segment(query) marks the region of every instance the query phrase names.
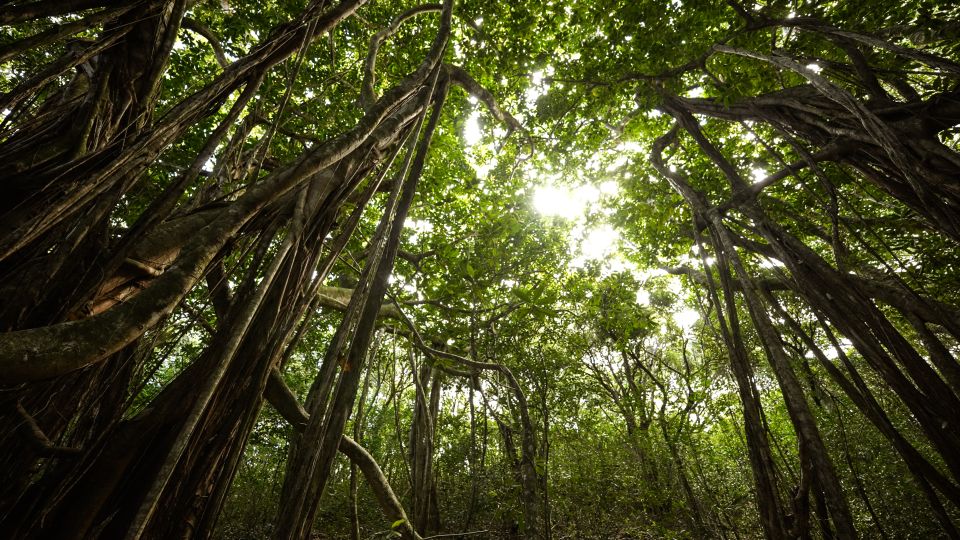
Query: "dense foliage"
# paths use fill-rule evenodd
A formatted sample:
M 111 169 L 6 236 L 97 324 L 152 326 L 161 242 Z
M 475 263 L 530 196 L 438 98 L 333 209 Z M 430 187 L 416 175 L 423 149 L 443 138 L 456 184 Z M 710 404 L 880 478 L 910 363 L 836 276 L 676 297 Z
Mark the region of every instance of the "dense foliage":
M 305 0 L 78 0 L 51 2 L 0 1 L 0 355 L 0 532 L 9 538 L 768 538 L 960 538 L 960 55 L 960 8 L 944 1 L 693 1 L 552 0 L 548 2 Z

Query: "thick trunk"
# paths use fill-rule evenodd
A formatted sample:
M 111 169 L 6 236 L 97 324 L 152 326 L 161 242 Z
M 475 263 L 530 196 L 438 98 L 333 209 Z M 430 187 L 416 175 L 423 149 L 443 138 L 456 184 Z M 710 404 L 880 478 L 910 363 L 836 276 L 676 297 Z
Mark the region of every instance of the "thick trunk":
M 123 461 L 99 443 L 86 447 L 84 457 L 74 465 L 50 472 L 43 481 L 49 494 L 64 490 L 55 507 L 45 509 L 44 530 L 65 528 L 82 537 L 103 524 L 102 534 L 109 537 L 129 533 L 135 536 L 164 537 L 171 535 L 209 536 L 260 405 L 260 398 L 271 368 L 278 364 L 302 311 L 314 302 L 317 287 L 311 285 L 311 270 L 317 267 L 320 241 L 327 236 L 341 206 L 374 163 L 361 163 L 340 144 L 332 155 L 342 152 L 337 171 L 351 178 L 334 183 L 330 175 L 319 174 L 311 186 L 300 191 L 308 203 L 280 205 L 293 213 L 293 221 L 304 226 L 315 247 L 291 245 L 297 241 L 296 230 L 287 237 L 286 258 L 279 254 L 269 275 L 281 275 L 280 280 L 262 279 L 258 289 L 240 290 L 232 315 L 221 322 L 222 333 L 210 348 L 177 381 L 203 380 L 200 388 L 186 383 L 173 384 L 139 417 L 111 428 L 109 438 L 126 441 Z M 147 262 L 161 262 L 142 278 L 150 280 L 146 290 L 79 322 L 85 323 L 129 309 L 152 291 L 169 294 L 162 283 L 178 273 L 176 267 L 194 248 L 211 255 L 220 242 L 199 241 L 195 228 L 186 224 L 186 230 L 193 233 L 185 243 L 161 225 L 154 243 L 144 242 L 139 247 Z M 409 113 L 403 106 L 383 124 L 366 125 L 371 140 L 356 148 L 357 155 L 367 155 L 370 149 L 389 150 L 395 136 L 404 133 Z M 242 200 L 211 212 L 208 227 L 228 220 L 239 224 L 238 215 L 252 215 L 263 205 L 244 206 Z M 130 280 L 119 275 L 106 298 Z M 202 274 L 194 274 L 182 283 L 185 293 Z M 364 138 L 346 137 L 346 148 L 351 148 Z M 261 195 L 277 201 L 283 194 L 283 190 Z M 385 109 L 381 106 L 372 113 L 378 122 Z M 166 508 L 164 519 L 155 516 L 156 507 Z M 130 265 L 135 273 L 143 271 L 144 263 Z M 130 432 L 145 423 L 151 427 L 139 433 Z M 158 307 L 145 304 L 145 315 Z M 124 326 L 131 321 L 121 316 L 117 321 Z M 175 263 L 166 269 L 162 263 L 172 259 Z M 99 474 L 105 477 L 99 484 L 92 479 Z M 35 498 L 40 505 L 51 495 Z M 112 339 L 117 335 L 102 335 L 98 337 Z M 280 310 L 279 305 L 298 308 Z M 347 240 L 341 237 L 338 250 Z M 110 364 L 94 363 L 96 368 Z

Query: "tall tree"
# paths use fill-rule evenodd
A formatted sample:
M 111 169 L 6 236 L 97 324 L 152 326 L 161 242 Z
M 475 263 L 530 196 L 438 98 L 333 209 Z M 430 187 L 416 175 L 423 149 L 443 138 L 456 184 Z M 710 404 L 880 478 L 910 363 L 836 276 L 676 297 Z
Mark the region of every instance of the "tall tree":
M 542 4 L 476 2 L 131 0 L 123 1 L 0 1 L 0 322 L 0 528 L 7 537 L 224 537 L 240 513 L 274 538 L 307 538 L 317 532 L 422 536 L 821 538 L 960 536 L 960 361 L 960 297 L 958 293 L 960 72 L 956 7 L 935 1 L 702 3 L 559 0 Z

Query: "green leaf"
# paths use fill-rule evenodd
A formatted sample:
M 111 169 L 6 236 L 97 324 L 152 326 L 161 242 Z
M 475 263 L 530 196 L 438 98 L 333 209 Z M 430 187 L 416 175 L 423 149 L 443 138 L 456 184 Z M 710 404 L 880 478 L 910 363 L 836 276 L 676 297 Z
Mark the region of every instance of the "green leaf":
M 532 298 L 530 292 L 525 289 L 518 288 L 511 291 L 521 300 L 527 302 L 531 302 Z

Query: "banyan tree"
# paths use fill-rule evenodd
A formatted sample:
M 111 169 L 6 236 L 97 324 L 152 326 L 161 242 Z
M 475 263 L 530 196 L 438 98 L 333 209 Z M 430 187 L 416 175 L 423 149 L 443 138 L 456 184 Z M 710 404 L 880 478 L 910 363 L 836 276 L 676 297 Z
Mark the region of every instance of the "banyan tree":
M 290 460 L 290 485 L 277 526 L 279 536 L 306 538 L 337 448 L 354 457 L 373 482 L 383 482 L 368 454 L 353 442 L 341 442 L 405 220 L 451 85 L 478 93 L 503 118 L 489 96 L 465 71 L 444 61 L 452 27 L 452 1 L 399 11 L 367 41 L 353 110 L 303 126 L 302 134 L 288 132 L 288 117 L 310 118 L 312 110 L 290 98 L 295 86 L 306 85 L 319 97 L 354 88 L 337 80 L 352 74 L 334 49 L 330 66 L 318 65 L 316 56 L 329 50 L 324 40 L 335 32 L 358 33 L 353 19 L 365 1 L 310 2 L 305 7 L 273 6 L 277 23 L 241 54 L 229 58 L 218 38 L 194 16 L 217 19 L 219 7 L 178 1 L 7 3 L 2 20 L 16 30 L 3 48 L 4 57 L 34 68 L 3 93 L 4 121 L 3 150 L 3 307 L 4 459 L 3 528 L 6 536 L 209 537 L 267 387 L 284 384 L 275 376 L 318 303 L 318 291 L 372 198 L 385 195 L 380 223 L 369 238 L 363 270 L 305 407 L 309 415 Z M 217 316 L 203 327 L 211 336 L 188 366 L 146 404 L 134 403 L 138 392 L 162 359 L 153 346 L 174 318 L 186 316 L 183 300 L 198 294 Z M 183 30 L 194 30 L 215 51 L 220 70 L 177 75 L 180 88 L 170 88 L 169 62 Z M 388 67 L 395 76 L 380 83 L 377 49 L 416 16 L 435 19 L 415 37 L 429 44 L 418 56 Z M 384 486 L 386 513 L 403 514 L 388 486 Z M 298 144 L 285 144 L 286 155 L 276 155 L 271 142 L 281 137 Z M 251 5 L 226 9 L 255 13 Z
M 960 410 L 960 367 L 955 356 L 960 329 L 956 304 L 911 279 L 909 267 L 895 255 L 904 234 L 950 245 L 958 242 L 956 178 L 960 178 L 960 154 L 945 135 L 960 122 L 960 66 L 936 48 L 945 36 L 929 36 L 932 51 L 900 46 L 895 38 L 842 29 L 816 16 L 779 18 L 769 13 L 742 12 L 742 29 L 678 71 L 701 74 L 719 97 L 682 97 L 655 83 L 661 107 L 676 123 L 652 145 L 651 162 L 690 206 L 698 250 L 708 271 L 704 277 L 740 392 L 764 533 L 773 538 L 804 536 L 810 526 L 808 495 L 814 499 L 822 533 L 850 539 L 856 535 L 847 502 L 790 356 L 810 354 L 901 455 L 949 535 L 958 533 L 942 503 L 960 504 L 956 415 Z M 791 500 L 782 499 L 754 382 L 735 302 L 742 302 L 773 371 L 798 439 L 804 480 Z M 858 371 L 869 369 L 895 393 L 945 466 L 940 470 L 918 453 L 891 422 Z M 726 182 L 709 187 L 667 163 L 666 153 L 678 143 L 681 133 L 690 139 L 685 151 L 711 163 L 710 179 Z M 762 151 L 727 148 L 701 125 L 714 121 L 735 124 L 753 134 Z M 731 70 L 742 66 L 741 62 L 754 62 L 772 78 L 742 93 Z M 878 230 L 866 224 L 873 201 L 900 215 L 906 223 L 891 230 Z M 772 282 L 763 283 L 748 259 L 774 261 Z M 801 198 L 809 214 L 797 213 L 781 201 L 789 191 Z M 751 175 L 750 160 L 769 161 L 774 171 Z M 837 340 L 847 339 L 861 359 L 852 363 Z M 753 37 L 773 31 L 774 43 L 758 46 Z M 834 365 L 823 352 L 834 346 L 843 367 Z M 822 242 L 829 247 L 828 255 L 811 247 Z M 918 254 L 929 249 L 919 241 Z
M 727 378 L 749 481 L 755 533 L 771 540 L 887 536 L 845 440 L 842 453 L 827 430 L 828 402 L 868 424 L 904 468 L 942 535 L 960 539 L 960 279 L 960 58 L 959 11 L 933 2 L 592 2 L 411 4 L 391 1 L 17 0 L 0 2 L 0 472 L 0 533 L 9 538 L 212 538 L 266 402 L 283 418 L 289 431 L 271 536 L 310 539 L 339 452 L 351 462 L 352 537 L 360 538 L 356 499 L 359 474 L 366 480 L 392 535 L 415 539 L 455 529 L 442 514 L 439 458 L 457 445 L 442 443 L 448 393 L 457 392 L 469 414 L 467 530 L 478 510 L 491 426 L 521 520 L 512 534 L 549 539 L 553 530 L 550 458 L 554 430 L 586 427 L 573 420 L 552 424 L 551 400 L 579 410 L 606 399 L 626 425 L 629 454 L 643 483 L 676 482 L 676 502 L 637 504 L 638 512 L 684 523 L 681 537 L 741 538 L 706 480 L 693 431 L 715 389 L 693 390 L 700 373 Z M 541 268 L 562 248 L 524 245 L 519 233 L 533 230 L 514 201 L 487 205 L 450 193 L 455 183 L 494 193 L 546 163 L 574 177 L 611 150 L 628 155 L 600 174 L 629 172 L 615 218 L 643 263 L 685 280 L 705 319 L 699 352 L 655 334 L 648 308 L 622 308 L 631 280 Z M 480 222 L 442 248 L 411 254 L 403 246 L 426 175 L 432 199 L 463 205 Z M 452 155 L 444 135 L 461 128 L 470 102 L 499 126 L 493 187 L 483 187 L 479 172 L 436 163 Z M 361 438 L 366 403 L 396 412 L 394 429 L 409 487 L 402 492 Z M 401 260 L 428 281 L 425 259 L 447 257 L 462 274 L 444 278 L 470 292 L 402 301 L 391 288 Z M 408 348 L 400 369 L 410 377 L 409 432 L 400 437 L 401 391 L 367 397 L 384 339 Z M 284 370 L 323 316 L 328 326 L 310 380 L 298 394 L 285 381 Z M 511 288 L 525 271 L 534 283 L 495 301 L 482 298 L 484 290 Z M 598 385 L 597 398 L 580 397 L 584 379 Z M 528 79 L 543 91 L 523 102 Z M 779 435 L 770 411 L 784 411 Z

